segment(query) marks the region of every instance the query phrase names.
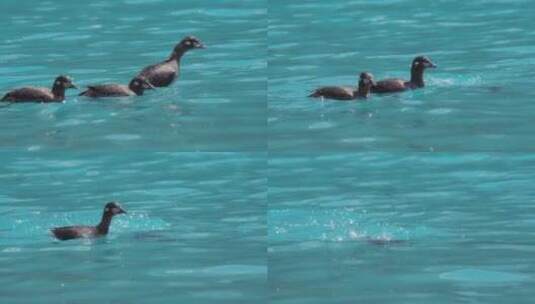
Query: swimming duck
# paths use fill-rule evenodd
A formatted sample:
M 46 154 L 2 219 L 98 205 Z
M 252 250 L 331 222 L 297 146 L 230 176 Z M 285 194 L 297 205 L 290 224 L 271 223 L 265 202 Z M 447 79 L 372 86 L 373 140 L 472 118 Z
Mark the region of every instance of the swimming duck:
M 319 97 L 331 99 L 342 100 L 349 100 L 366 98 L 369 96 L 371 87 L 374 85 L 373 74 L 366 72 L 362 72 L 359 77 L 358 88 L 356 91 L 354 87 L 349 87 L 333 86 L 323 87 L 315 90 L 309 97 Z
M 399 92 L 414 89 L 421 88 L 425 86 L 423 75 L 426 68 L 435 68 L 437 67 L 428 57 L 424 56 L 417 56 L 413 61 L 411 67 L 411 77 L 410 81 L 406 81 L 401 79 L 387 79 L 379 81 L 371 88 L 371 93 L 388 93 Z
M 103 213 L 102 218 L 99 224 L 95 226 L 74 226 L 60 227 L 51 229 L 51 231 L 56 238 L 60 240 L 67 240 L 79 238 L 94 238 L 103 236 L 107 235 L 112 218 L 116 215 L 126 213 L 126 211 L 121 208 L 118 203 L 114 202 L 110 202 L 105 205 Z
M 201 49 L 205 47 L 201 41 L 195 37 L 189 36 L 184 38 L 181 42 L 176 45 L 168 59 L 162 62 L 145 67 L 138 75 L 146 78 L 154 87 L 165 87 L 170 85 L 178 77 L 180 65 L 180 60 L 187 51 L 194 49 Z
M 148 82 L 146 78 L 137 76 L 131 80 L 128 86 L 125 85 L 113 84 L 95 85 L 87 86 L 87 90 L 79 94 L 79 96 L 84 96 L 93 98 L 106 97 L 140 96 L 144 93 L 145 89 L 151 89 L 155 87 L 152 84 Z
M 13 90 L 7 93 L 0 101 L 11 102 L 62 102 L 65 98 L 65 90 L 71 88 L 77 88 L 70 77 L 62 75 L 59 75 L 55 80 L 51 90 L 46 88 L 26 87 L 21 88 Z

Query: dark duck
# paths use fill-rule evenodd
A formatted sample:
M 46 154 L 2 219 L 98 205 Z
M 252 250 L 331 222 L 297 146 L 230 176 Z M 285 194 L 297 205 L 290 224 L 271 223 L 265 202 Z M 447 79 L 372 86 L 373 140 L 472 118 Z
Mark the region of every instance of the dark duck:
M 309 97 L 334 99 L 339 100 L 346 100 L 361 99 L 366 98 L 369 96 L 371 88 L 374 84 L 373 75 L 367 72 L 364 72 L 360 74 L 357 90 L 353 87 L 332 86 L 324 87 L 315 90 Z
M 195 49 L 201 49 L 205 47 L 201 41 L 195 37 L 191 36 L 188 36 L 175 46 L 169 58 L 162 62 L 145 67 L 138 75 L 144 77 L 155 87 L 166 87 L 173 83 L 178 76 L 180 67 L 180 61 L 183 55 L 190 50 Z
M 13 90 L 8 93 L 0 100 L 6 102 L 44 102 L 42 103 L 51 102 L 63 102 L 65 98 L 65 89 L 76 88 L 71 78 L 67 76 L 61 75 L 56 78 L 54 82 L 51 90 L 46 88 L 26 87 L 21 88 Z
M 374 93 L 392 93 L 421 88 L 425 86 L 424 79 L 424 71 L 428 68 L 435 68 L 437 67 L 428 57 L 424 56 L 417 56 L 413 61 L 411 67 L 411 77 L 410 81 L 399 79 L 387 79 L 379 81 L 372 87 L 371 92 Z
M 130 82 L 128 86 L 124 85 L 116 84 L 111 84 L 95 85 L 87 86 L 87 90 L 78 95 L 83 96 L 94 98 L 113 97 L 141 96 L 146 89 L 154 88 L 154 86 L 143 77 L 134 77 Z
M 107 235 L 112 219 L 115 215 L 126 213 L 116 202 L 110 202 L 105 205 L 101 220 L 99 224 L 95 226 L 74 226 L 60 227 L 51 229 L 51 231 L 56 238 L 60 240 L 67 240 L 81 238 L 92 238 L 101 237 Z

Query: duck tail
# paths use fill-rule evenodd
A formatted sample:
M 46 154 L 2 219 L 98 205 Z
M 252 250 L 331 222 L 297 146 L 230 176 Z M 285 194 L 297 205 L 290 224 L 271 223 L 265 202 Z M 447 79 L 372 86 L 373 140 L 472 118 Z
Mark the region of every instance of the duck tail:
M 13 100 L 10 100 L 11 97 L 9 93 L 8 93 L 1 98 L 3 99 L 0 99 L 0 103 L 1 101 L 3 104 L 0 108 L 6 108 L 14 104 Z

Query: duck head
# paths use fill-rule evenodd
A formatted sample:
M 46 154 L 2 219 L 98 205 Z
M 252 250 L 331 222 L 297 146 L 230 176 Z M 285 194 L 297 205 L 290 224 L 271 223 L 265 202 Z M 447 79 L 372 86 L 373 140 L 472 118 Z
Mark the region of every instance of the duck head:
M 358 92 L 359 96 L 364 97 L 368 97 L 370 93 L 372 86 L 375 85 L 374 77 L 371 73 L 367 72 L 362 72 L 359 77 L 358 90 Z
M 187 36 L 178 43 L 175 47 L 173 51 L 172 56 L 173 58 L 178 59 L 186 52 L 193 49 L 204 49 L 205 45 L 197 38 L 193 36 Z
M 117 202 L 109 202 L 105 205 L 104 210 L 104 215 L 107 216 L 112 217 L 115 215 L 122 214 L 126 214 L 126 211 L 123 209 L 121 207 Z
M 65 94 L 65 90 L 68 89 L 73 88 L 77 89 L 76 85 L 75 85 L 70 77 L 65 75 L 59 75 L 55 80 L 52 89 L 52 93 L 57 97 L 55 98 L 59 98 L 63 99 Z
M 437 64 L 436 66 L 427 56 L 417 56 L 413 61 L 411 67 L 411 85 L 417 87 L 424 87 L 425 83 L 424 82 L 423 76 L 424 72 L 427 68 L 437 68 Z
M 188 49 L 186 50 L 193 49 L 201 49 L 205 48 L 205 45 L 197 38 L 193 36 L 187 36 L 176 46 L 178 47 L 179 46 L 183 49 Z
M 436 66 L 427 56 L 418 56 L 414 58 L 412 64 L 412 69 L 416 69 L 421 70 L 428 68 L 437 68 L 437 64 Z
M 129 84 L 129 88 L 139 96 L 143 95 L 144 90 L 149 89 L 154 89 L 154 86 L 144 77 L 139 77 L 139 76 L 132 79 Z
M 59 88 L 66 89 L 73 88 L 77 89 L 77 86 L 75 85 L 70 77 L 65 75 L 60 75 L 55 79 L 53 87 L 55 88 Z

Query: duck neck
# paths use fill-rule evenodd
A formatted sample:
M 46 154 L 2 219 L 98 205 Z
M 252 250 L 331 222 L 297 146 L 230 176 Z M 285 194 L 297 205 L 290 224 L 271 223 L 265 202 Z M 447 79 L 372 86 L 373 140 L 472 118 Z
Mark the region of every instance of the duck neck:
M 52 88 L 52 92 L 55 98 L 59 100 L 64 100 L 65 96 L 65 87 L 61 84 L 57 84 L 55 82 Z
M 142 96 L 144 92 L 144 89 L 142 87 L 136 86 L 129 86 L 130 90 L 134 92 L 137 96 Z
M 182 57 L 186 52 L 187 50 L 183 48 L 177 48 L 175 49 L 174 49 L 168 60 L 169 61 L 173 61 L 180 62 L 180 61 Z
M 102 217 L 101 222 L 97 225 L 97 229 L 99 233 L 103 234 L 107 234 L 109 230 L 109 225 L 110 227 L 111 221 L 113 216 L 108 214 L 104 213 Z
M 424 73 L 424 69 L 419 67 L 413 67 L 411 70 L 411 80 L 410 82 L 414 85 L 418 87 L 424 87 L 425 85 L 423 77 Z
M 370 94 L 371 86 L 369 85 L 367 85 L 361 82 L 359 82 L 358 87 L 356 94 L 358 98 L 368 98 Z

